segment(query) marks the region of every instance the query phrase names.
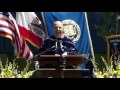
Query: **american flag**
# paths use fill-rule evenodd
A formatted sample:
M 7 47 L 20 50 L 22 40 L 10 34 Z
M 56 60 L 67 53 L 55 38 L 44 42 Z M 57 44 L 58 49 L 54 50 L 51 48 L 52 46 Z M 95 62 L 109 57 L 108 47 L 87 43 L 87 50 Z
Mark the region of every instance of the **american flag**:
M 15 55 L 19 55 L 20 57 L 27 58 L 33 58 L 33 54 L 26 42 L 21 36 L 19 30 L 18 26 L 17 25 L 15 20 L 11 14 L 12 13 L 6 12 L 0 12 L 0 35 L 8 38 L 11 39 L 14 47 L 14 51 Z

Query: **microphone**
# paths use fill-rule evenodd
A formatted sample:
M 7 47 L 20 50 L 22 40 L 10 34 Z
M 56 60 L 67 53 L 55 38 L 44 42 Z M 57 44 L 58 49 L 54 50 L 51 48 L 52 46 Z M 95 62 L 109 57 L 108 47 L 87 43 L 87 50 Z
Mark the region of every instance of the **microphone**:
M 63 46 L 62 44 L 62 40 L 59 40 L 60 44 L 60 45 L 61 51 Z
M 62 42 L 64 41 L 61 40 L 55 40 L 56 42 L 55 41 L 56 51 L 56 55 L 59 54 L 63 54 L 66 48 L 67 47 L 63 46 Z
M 46 40 L 57 41 L 55 39 L 49 38 L 44 39 Z
M 53 47 L 49 48 L 46 50 L 34 56 L 34 58 L 35 58 L 47 52 L 52 49 L 56 48 L 56 46 L 51 46 Z
M 62 48 L 62 44 L 60 40 L 55 40 L 55 55 L 61 54 L 60 53 L 60 48 L 63 52 Z
M 66 46 L 63 46 L 62 42 L 64 41 L 60 40 L 59 39 L 60 45 L 60 47 L 63 52 L 66 48 Z
M 58 46 L 58 44 L 57 46 L 58 42 L 55 42 L 55 47 L 57 50 Z
M 50 38 L 45 39 L 48 40 L 56 42 L 55 43 L 55 54 L 57 55 L 58 54 L 62 54 L 62 52 L 64 52 L 66 48 L 66 46 L 63 46 L 62 42 L 63 44 L 64 42 L 65 41 L 60 40 L 55 38 L 56 39 Z M 67 42 L 65 42 L 65 43 L 66 43 Z

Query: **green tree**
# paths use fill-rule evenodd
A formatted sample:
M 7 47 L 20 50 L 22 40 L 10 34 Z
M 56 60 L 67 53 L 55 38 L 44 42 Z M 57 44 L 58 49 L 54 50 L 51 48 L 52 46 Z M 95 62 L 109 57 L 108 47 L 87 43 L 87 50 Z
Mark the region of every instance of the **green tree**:
M 106 35 L 110 35 L 117 34 L 116 29 L 118 29 L 117 20 L 119 20 L 120 19 L 120 15 L 119 17 L 118 12 L 96 12 L 96 14 L 100 14 L 101 17 L 103 22 L 101 23 L 103 24 L 95 25 L 97 31 L 97 35 L 105 39 L 106 39 Z

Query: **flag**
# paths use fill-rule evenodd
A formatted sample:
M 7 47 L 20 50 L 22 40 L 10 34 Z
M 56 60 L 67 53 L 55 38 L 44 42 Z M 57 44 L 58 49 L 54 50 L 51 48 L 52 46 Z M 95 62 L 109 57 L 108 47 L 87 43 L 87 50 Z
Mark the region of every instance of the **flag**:
M 64 26 L 64 30 L 65 36 L 66 36 L 72 40 L 75 44 L 79 53 L 81 54 L 85 54 L 86 55 L 90 58 L 93 58 L 94 56 L 92 44 L 89 30 L 87 18 L 86 12 L 43 12 L 44 19 L 46 24 L 48 35 L 49 36 L 54 35 L 53 25 L 54 21 L 58 21 L 58 20 L 63 22 Z
M 0 35 L 8 38 L 11 39 L 12 42 L 14 47 L 14 53 L 15 55 L 19 55 L 20 57 L 27 58 L 32 58 L 33 56 L 32 52 L 28 46 L 26 42 L 25 40 L 24 42 L 24 40 L 21 36 L 17 25 L 15 20 L 11 14 L 12 13 L 6 12 L 0 12 Z
M 34 12 L 16 12 L 16 21 L 18 25 L 20 32 L 21 36 L 30 43 L 34 46 L 38 48 L 40 48 L 42 42 L 45 36 L 45 34 L 41 28 L 42 25 L 41 22 Z

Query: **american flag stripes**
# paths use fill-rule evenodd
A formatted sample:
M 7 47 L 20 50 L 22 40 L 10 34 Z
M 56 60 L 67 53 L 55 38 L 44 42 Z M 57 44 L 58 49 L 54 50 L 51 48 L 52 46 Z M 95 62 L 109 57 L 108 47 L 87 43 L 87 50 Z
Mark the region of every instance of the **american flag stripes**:
M 18 26 L 17 26 L 16 22 L 11 14 L 12 13 L 6 12 L 0 12 L 0 35 L 8 38 L 11 39 L 14 47 L 14 51 L 15 55 L 19 55 L 21 57 L 28 58 L 32 58 L 33 56 L 33 55 L 30 49 L 25 40 L 21 37 Z

